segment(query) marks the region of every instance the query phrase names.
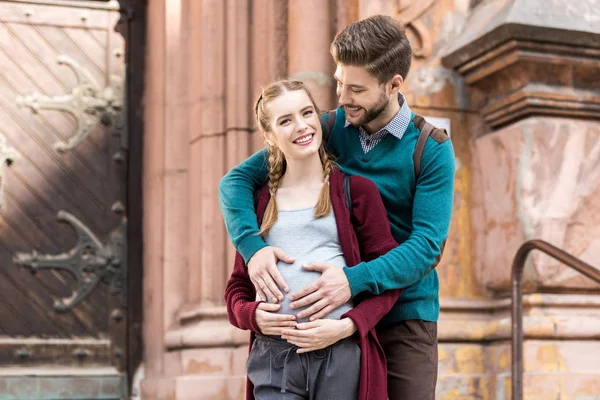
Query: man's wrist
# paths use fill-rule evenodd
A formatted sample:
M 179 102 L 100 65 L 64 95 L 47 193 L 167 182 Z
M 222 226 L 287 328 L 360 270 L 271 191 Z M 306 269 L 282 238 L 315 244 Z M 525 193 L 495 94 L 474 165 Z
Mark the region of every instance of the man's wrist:
M 362 263 L 356 266 L 352 267 L 345 266 L 343 269 L 344 272 L 349 285 L 352 298 L 364 291 L 369 291 L 369 284 L 365 278 L 363 268 L 359 268 Z
M 256 235 L 249 235 L 239 244 L 237 249 L 244 259 L 247 265 L 254 255 L 259 251 L 264 248 L 269 246 L 264 242 L 263 237 Z

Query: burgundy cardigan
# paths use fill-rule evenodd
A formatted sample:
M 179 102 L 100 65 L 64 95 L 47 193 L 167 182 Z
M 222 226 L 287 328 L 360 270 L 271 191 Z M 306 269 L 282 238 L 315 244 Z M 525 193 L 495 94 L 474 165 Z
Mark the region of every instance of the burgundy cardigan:
M 340 243 L 347 265 L 351 267 L 362 261 L 371 261 L 399 245 L 393 238 L 385 207 L 376 186 L 371 180 L 358 176 L 353 176 L 349 179 L 352 199 L 352 222 L 346 203 L 343 187 L 343 173 L 334 169 L 330 179 L 330 192 Z M 357 328 L 356 334 L 352 337 L 361 347 L 361 370 L 358 400 L 387 400 L 387 373 L 385 356 L 375 333 L 375 326 L 391 309 L 403 290 L 389 290 L 377 296 L 364 297 L 361 302 L 355 297 L 355 307 L 342 316 L 353 320 Z M 234 268 L 225 290 L 225 297 L 229 322 L 237 328 L 252 331 L 250 347 L 254 338 L 254 334 L 261 332 L 256 322 L 255 312 L 259 302 L 255 301 L 256 292 L 248 274 L 247 268 L 241 255 L 237 252 Z M 257 206 L 257 216 L 260 224 L 270 197 L 266 184 L 260 191 Z M 254 400 L 252 383 L 248 379 L 246 390 L 246 400 Z

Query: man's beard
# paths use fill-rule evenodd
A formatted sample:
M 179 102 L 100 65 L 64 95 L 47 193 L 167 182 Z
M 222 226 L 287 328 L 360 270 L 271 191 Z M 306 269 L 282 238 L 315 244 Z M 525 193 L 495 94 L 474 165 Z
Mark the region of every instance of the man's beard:
M 364 117 L 351 125 L 357 126 L 361 126 L 367 124 L 371 122 L 380 116 L 385 110 L 390 100 L 386 96 L 383 90 L 380 97 L 375 105 L 368 109 L 362 108 L 366 111 Z

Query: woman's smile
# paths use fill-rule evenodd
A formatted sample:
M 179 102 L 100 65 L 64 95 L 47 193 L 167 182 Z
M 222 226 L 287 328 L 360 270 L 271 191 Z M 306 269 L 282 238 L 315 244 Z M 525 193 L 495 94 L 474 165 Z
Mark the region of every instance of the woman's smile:
M 294 143 L 301 146 L 305 146 L 309 145 L 313 142 L 314 134 L 315 133 L 309 133 L 301 136 L 294 140 L 293 143 Z

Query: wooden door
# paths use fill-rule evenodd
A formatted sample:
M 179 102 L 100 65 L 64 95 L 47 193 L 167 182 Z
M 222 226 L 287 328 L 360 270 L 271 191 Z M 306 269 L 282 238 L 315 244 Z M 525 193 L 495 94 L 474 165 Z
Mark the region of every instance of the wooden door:
M 126 60 L 124 37 L 115 30 L 121 16 L 118 1 L 0 0 L 0 367 L 0 399 L 119 399 L 127 397 L 127 357 L 128 295 L 127 185 L 129 142 L 124 83 Z

